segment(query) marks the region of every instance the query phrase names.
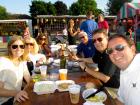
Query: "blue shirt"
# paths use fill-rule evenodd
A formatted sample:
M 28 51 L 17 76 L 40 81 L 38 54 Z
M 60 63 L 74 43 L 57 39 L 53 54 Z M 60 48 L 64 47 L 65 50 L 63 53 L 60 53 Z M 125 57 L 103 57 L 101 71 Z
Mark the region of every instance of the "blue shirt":
M 92 19 L 88 19 L 82 23 L 80 27 L 80 30 L 82 30 L 88 34 L 88 38 L 91 39 L 92 39 L 92 37 L 94 30 L 96 30 L 98 28 L 98 24 L 94 21 Z
M 90 39 L 89 39 L 87 44 L 85 44 L 82 42 L 78 45 L 77 50 L 77 55 L 81 55 L 79 54 L 83 53 L 85 58 L 87 58 L 91 57 L 95 54 L 95 50 L 96 50 L 94 46 L 93 41 Z

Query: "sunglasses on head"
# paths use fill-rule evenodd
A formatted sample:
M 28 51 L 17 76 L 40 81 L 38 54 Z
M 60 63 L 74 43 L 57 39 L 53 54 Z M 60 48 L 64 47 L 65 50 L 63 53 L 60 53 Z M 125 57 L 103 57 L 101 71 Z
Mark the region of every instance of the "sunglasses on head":
M 93 43 L 96 43 L 97 41 L 100 42 L 104 39 L 100 37 L 101 38 L 93 39 Z
M 46 38 L 40 38 L 40 40 L 46 40 Z
M 18 49 L 16 48 L 24 49 L 26 47 L 23 45 L 12 45 L 12 49 Z
M 25 45 L 26 45 L 29 46 L 27 45 L 34 46 L 34 44 L 32 43 L 25 43 Z
M 85 36 L 82 36 L 78 38 L 82 39 L 85 38 L 83 37 Z
M 115 48 L 108 48 L 106 51 L 107 54 L 112 54 L 114 50 L 119 51 L 123 51 L 125 46 L 123 45 L 119 45 L 115 46 Z

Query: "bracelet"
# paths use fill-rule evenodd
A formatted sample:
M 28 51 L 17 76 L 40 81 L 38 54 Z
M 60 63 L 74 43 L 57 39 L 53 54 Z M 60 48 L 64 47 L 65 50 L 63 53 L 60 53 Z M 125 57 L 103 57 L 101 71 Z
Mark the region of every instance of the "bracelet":
M 84 72 L 86 69 L 86 65 L 83 70 Z

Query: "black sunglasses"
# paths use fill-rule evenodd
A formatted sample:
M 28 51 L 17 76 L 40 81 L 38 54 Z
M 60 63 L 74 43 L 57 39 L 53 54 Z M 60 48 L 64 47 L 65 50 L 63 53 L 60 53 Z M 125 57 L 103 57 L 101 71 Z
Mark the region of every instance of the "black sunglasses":
M 16 48 L 24 49 L 26 47 L 23 45 L 12 45 L 12 49 L 18 49 Z
M 29 46 L 27 45 L 34 46 L 34 44 L 32 43 L 25 43 L 25 45 L 26 45 Z
M 46 40 L 46 38 L 40 38 L 40 40 Z
M 115 47 L 115 48 L 108 48 L 106 51 L 107 54 L 112 54 L 114 50 L 115 49 L 117 51 L 123 51 L 125 46 L 123 45 L 118 45 L 116 46 Z
M 93 39 L 93 43 L 96 43 L 97 41 L 100 42 L 104 39 L 100 37 L 101 38 Z
M 82 36 L 78 38 L 82 39 L 85 38 L 83 37 L 85 36 Z

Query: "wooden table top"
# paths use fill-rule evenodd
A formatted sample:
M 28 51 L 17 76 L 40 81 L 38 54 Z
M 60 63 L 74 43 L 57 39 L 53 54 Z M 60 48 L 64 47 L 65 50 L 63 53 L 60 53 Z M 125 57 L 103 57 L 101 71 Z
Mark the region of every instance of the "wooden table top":
M 25 89 L 27 92 L 29 96 L 29 100 L 26 101 L 22 103 L 16 103 L 16 105 L 73 105 L 70 100 L 70 97 L 68 92 L 60 92 L 56 91 L 55 93 L 44 95 L 37 95 L 37 94 L 33 92 L 33 82 L 31 82 Z M 76 84 L 80 84 L 82 88 L 81 87 L 80 99 L 79 103 L 74 105 L 84 105 L 82 104 L 86 101 L 82 98 L 82 93 L 85 88 L 85 84 L 88 82 L 93 82 L 97 88 L 98 87 L 102 84 L 101 83 L 98 79 L 96 79 L 85 72 L 75 72 L 73 73 L 68 73 L 68 79 L 70 80 L 74 80 Z M 107 93 L 108 98 L 107 99 L 104 103 L 106 105 L 114 105 L 113 102 L 113 98 L 112 100 L 108 94 Z

